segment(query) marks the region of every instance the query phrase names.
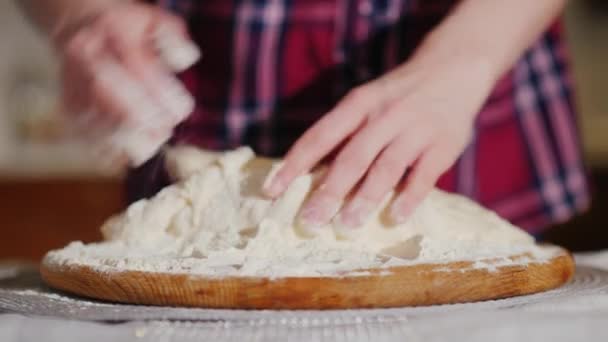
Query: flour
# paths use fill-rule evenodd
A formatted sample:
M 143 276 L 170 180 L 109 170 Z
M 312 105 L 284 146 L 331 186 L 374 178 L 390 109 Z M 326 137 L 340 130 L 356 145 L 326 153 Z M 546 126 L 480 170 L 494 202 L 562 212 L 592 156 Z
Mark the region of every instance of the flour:
M 477 261 L 487 259 L 502 258 L 501 265 L 506 262 L 519 263 L 548 259 L 556 251 L 537 247 L 533 238 L 491 212 L 463 197 L 434 189 L 405 224 L 391 226 L 383 220 L 384 210 L 392 198 L 390 193 L 361 229 L 346 237 L 331 223 L 316 237 L 303 236 L 299 231 L 295 218 L 302 204 L 318 180 L 318 173 L 302 175 L 293 182 L 283 195 L 273 201 L 261 195 L 262 184 L 278 163 L 257 159 L 248 147 L 221 154 L 189 148 L 181 148 L 168 154 L 170 172 L 180 181 L 164 189 L 153 198 L 134 203 L 124 212 L 109 219 L 101 229 L 105 238 L 104 242 L 86 245 L 80 242 L 73 242 L 63 249 L 50 252 L 45 259 L 47 265 L 86 265 L 106 272 L 131 270 L 198 275 L 210 277 L 235 276 L 264 276 L 268 277 L 309 276 L 366 275 L 365 269 L 425 263 L 444 263 L 463 260 Z M 532 259 L 511 260 L 506 257 L 528 252 Z M 481 261 L 474 267 L 484 267 Z

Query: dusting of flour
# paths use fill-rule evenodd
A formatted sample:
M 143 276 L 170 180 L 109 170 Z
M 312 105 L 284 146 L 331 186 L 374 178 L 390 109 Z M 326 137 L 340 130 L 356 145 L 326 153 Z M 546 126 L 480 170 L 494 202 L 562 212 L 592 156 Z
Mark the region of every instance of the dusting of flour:
M 262 276 L 267 277 L 360 275 L 366 269 L 425 263 L 444 263 L 463 260 L 475 261 L 500 258 L 508 263 L 509 256 L 527 253 L 537 259 L 548 258 L 552 252 L 536 246 L 532 237 L 466 198 L 436 190 L 430 194 L 405 224 L 391 226 L 383 220 L 383 210 L 391 199 L 390 194 L 358 233 L 347 236 L 331 224 L 316 237 L 301 236 L 294 219 L 316 180 L 315 174 L 306 174 L 296 179 L 282 196 L 273 201 L 260 194 L 263 182 L 276 167 L 278 162 L 260 161 L 249 148 L 244 147 L 227 153 L 213 153 L 182 147 L 171 152 L 168 157 L 170 169 L 179 182 L 164 189 L 153 198 L 134 203 L 125 212 L 111 218 L 101 228 L 105 238 L 104 242 L 85 245 L 80 242 L 73 242 L 63 249 L 49 252 L 45 259 L 46 265 L 87 266 L 106 272 L 133 270 L 152 272 L 181 273 L 211 277 L 234 276 Z M 485 267 L 483 262 L 476 262 L 474 267 Z

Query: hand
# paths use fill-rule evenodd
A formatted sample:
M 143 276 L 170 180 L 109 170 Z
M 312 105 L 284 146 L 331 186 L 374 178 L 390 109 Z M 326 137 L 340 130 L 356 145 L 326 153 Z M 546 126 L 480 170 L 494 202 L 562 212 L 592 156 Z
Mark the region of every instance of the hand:
M 354 89 L 334 108 L 305 133 L 288 152 L 284 164 L 264 189 L 269 196 L 276 197 L 299 175 L 306 173 L 331 152 L 338 151 L 323 180 L 300 211 L 299 222 L 305 232 L 313 235 L 332 220 L 346 234 L 363 224 L 372 212 L 393 188 L 398 187 L 398 192 L 388 211 L 393 222 L 402 223 L 433 187 L 440 175 L 452 165 L 469 142 L 475 117 L 494 84 L 483 65 L 451 58 L 436 60 L 418 58 L 373 81 Z M 406 169 L 409 173 L 402 182 Z
M 185 25 L 182 20 L 156 7 L 132 2 L 121 2 L 106 6 L 103 10 L 65 25 L 55 32 L 56 45 L 61 54 L 63 85 L 63 103 L 67 112 L 77 115 L 75 119 L 81 132 L 90 137 L 101 138 L 113 152 L 128 158 L 136 164 L 143 162 L 171 135 L 173 127 L 190 114 L 193 108 L 193 99 L 172 73 L 191 66 L 198 58 L 199 52 L 188 37 Z

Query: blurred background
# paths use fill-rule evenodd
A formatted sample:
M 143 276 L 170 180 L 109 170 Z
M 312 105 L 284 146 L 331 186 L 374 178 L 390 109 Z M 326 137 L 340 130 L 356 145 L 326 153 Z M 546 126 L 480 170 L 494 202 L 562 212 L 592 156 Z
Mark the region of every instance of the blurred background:
M 58 87 L 56 62 L 47 44 L 34 30 L 9 0 L 2 0 L 0 4 L 0 252 L 0 258 L 14 258 L 39 259 L 48 249 L 60 247 L 72 240 L 92 241 L 100 238 L 98 228 L 105 218 L 123 207 L 122 176 L 119 172 L 102 167 L 81 144 L 70 138 L 61 120 L 57 103 Z M 578 90 L 578 105 L 581 115 L 581 127 L 587 161 L 595 186 L 594 203 L 588 213 L 568 223 L 552 229 L 543 238 L 577 251 L 608 248 L 608 206 L 608 0 L 571 0 L 565 15 Z

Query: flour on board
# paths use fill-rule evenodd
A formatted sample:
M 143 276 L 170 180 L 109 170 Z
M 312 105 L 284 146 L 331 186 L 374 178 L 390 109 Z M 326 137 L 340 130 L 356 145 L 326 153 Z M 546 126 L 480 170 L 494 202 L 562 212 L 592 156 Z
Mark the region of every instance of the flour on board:
M 295 218 L 302 204 L 317 181 L 318 173 L 299 176 L 279 198 L 271 200 L 261 194 L 262 182 L 280 165 L 278 161 L 260 161 L 248 147 L 224 153 L 213 153 L 188 147 L 181 147 L 168 154 L 170 171 L 179 180 L 153 197 L 133 203 L 126 211 L 109 219 L 102 227 L 105 241 L 88 245 L 75 241 L 63 249 L 50 252 L 44 261 L 49 265 L 85 265 L 107 272 L 129 270 L 214 276 L 257 276 L 274 277 L 297 276 L 332 276 L 348 274 L 365 274 L 365 269 L 425 263 L 443 263 L 466 260 L 474 261 L 512 256 L 527 253 L 539 259 L 548 258 L 551 251 L 537 246 L 531 236 L 465 197 L 434 189 L 405 224 L 392 226 L 383 219 L 385 209 L 393 194 L 388 195 L 369 219 L 355 234 L 346 234 L 338 225 L 331 223 L 316 236 L 305 236 L 299 230 Z

